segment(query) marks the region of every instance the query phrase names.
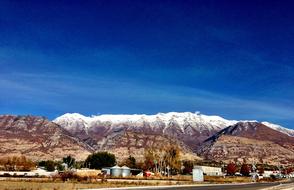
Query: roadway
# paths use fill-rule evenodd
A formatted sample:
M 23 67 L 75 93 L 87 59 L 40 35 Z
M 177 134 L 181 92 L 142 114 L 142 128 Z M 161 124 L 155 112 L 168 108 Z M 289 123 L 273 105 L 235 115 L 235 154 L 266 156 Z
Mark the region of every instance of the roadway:
M 252 184 L 248 184 L 228 185 L 217 185 L 201 186 L 197 186 L 191 187 L 193 186 L 187 187 L 173 187 L 159 188 L 157 189 L 164 190 L 259 190 L 267 188 L 272 187 L 279 185 L 279 183 L 256 183 Z M 143 190 L 145 189 L 140 189 Z M 156 189 L 155 187 L 154 189 Z
M 108 188 L 96 189 L 99 190 L 129 190 L 133 189 L 144 190 L 261 190 L 273 187 L 280 187 L 278 186 L 282 183 L 275 182 L 277 183 L 260 183 L 240 184 L 232 184 L 212 185 L 181 185 L 175 186 L 177 185 L 169 186 L 159 186 L 137 187 L 133 187 L 113 188 Z M 287 190 L 294 190 L 294 183 L 287 183 Z M 284 188 L 274 188 L 278 190 Z M 90 189 L 93 190 L 95 189 Z

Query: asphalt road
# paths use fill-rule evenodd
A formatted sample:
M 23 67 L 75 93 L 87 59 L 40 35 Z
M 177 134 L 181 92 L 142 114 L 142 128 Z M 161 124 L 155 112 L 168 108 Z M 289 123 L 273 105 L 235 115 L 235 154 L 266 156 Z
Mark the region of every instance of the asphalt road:
M 137 187 L 119 188 L 111 188 L 109 189 L 121 190 L 132 189 L 149 190 L 151 189 L 152 190 L 156 189 L 161 190 L 256 190 L 263 189 L 280 185 L 280 183 L 276 182 L 278 183 L 262 183 L 242 184 L 231 184 L 221 185 L 193 186 L 169 186 L 171 187 L 167 186 L 155 187 L 156 186 L 150 187 Z
M 258 190 L 262 189 L 279 185 L 281 183 L 253 183 L 255 184 L 250 184 L 232 185 L 220 185 L 206 186 L 202 186 L 178 187 L 169 187 L 153 188 L 151 189 L 165 190 Z M 140 190 L 150 190 L 150 188 L 140 188 Z

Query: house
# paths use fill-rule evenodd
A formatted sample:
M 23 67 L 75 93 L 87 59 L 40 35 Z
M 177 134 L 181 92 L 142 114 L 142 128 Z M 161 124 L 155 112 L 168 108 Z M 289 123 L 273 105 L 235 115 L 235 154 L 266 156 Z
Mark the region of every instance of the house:
M 194 166 L 194 169 L 198 169 L 202 170 L 204 175 L 211 176 L 221 176 L 223 175 L 222 170 L 220 167 L 216 167 L 204 166 Z
M 279 171 L 277 171 L 265 170 L 263 174 L 263 177 L 271 177 L 272 175 L 275 176 L 279 175 L 282 173 Z

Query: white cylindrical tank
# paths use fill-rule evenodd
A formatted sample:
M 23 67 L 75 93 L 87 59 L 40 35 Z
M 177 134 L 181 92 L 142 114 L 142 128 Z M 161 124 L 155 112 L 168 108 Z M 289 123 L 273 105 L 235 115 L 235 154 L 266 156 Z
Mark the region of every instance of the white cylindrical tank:
M 122 173 L 122 177 L 126 177 L 130 176 L 130 168 L 126 166 L 122 166 L 124 167 L 121 167 Z
M 116 177 L 120 177 L 122 175 L 122 171 L 121 167 L 120 167 L 116 165 L 117 166 L 113 166 L 110 170 L 111 176 Z
M 201 168 L 195 167 L 194 166 L 193 173 L 193 181 L 198 182 L 203 182 L 204 180 L 203 174 L 203 170 Z

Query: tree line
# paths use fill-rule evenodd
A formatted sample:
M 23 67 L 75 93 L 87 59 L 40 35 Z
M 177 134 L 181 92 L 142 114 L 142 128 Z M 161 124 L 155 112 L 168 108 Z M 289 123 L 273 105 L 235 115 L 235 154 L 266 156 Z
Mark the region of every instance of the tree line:
M 252 165 L 244 163 L 242 165 L 238 165 L 232 162 L 232 163 L 227 164 L 204 160 L 199 161 L 181 160 L 180 157 L 180 151 L 178 147 L 170 145 L 163 147 L 146 149 L 144 155 L 144 162 L 137 162 L 135 158 L 131 155 L 120 164 L 125 165 L 131 168 L 136 168 L 151 171 L 162 175 L 175 174 L 191 174 L 194 165 L 205 165 L 209 166 L 222 167 L 224 172 L 225 172 L 229 175 L 234 175 L 238 172 L 244 176 L 248 176 L 252 170 L 256 170 L 259 174 L 263 174 L 265 169 L 268 170 L 280 170 L 285 174 L 293 172 L 294 168 L 290 167 L 286 168 L 279 168 L 276 166 L 271 166 L 264 164 L 258 164 L 256 168 L 252 168 Z M 34 162 L 24 156 L 16 157 L 17 156 L 0 158 L 0 170 L 11 171 L 29 171 L 35 169 L 37 166 L 42 167 L 48 171 L 52 171 L 56 170 L 60 171 L 69 170 L 73 168 L 80 169 L 80 168 L 101 169 L 104 167 L 111 167 L 118 163 L 114 154 L 107 152 L 95 152 L 90 155 L 83 161 L 76 161 L 75 158 L 69 155 L 58 161 L 49 160 L 45 160 L 37 162 Z
M 36 163 L 35 163 L 29 159 L 28 159 L 24 156 L 16 157 L 18 156 L 14 156 L 12 157 L 6 157 L 0 158 L 0 168 L 1 170 L 10 171 L 29 171 L 33 169 L 35 169 L 36 165 Z

